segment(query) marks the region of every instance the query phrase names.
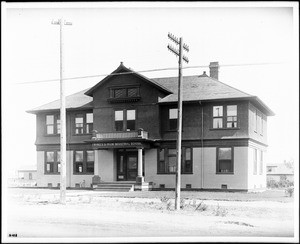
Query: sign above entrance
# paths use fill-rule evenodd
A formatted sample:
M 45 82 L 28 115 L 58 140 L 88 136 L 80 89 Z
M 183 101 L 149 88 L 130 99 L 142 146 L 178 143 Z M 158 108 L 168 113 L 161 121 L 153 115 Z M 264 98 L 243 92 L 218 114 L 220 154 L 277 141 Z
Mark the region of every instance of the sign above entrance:
M 94 143 L 92 144 L 94 148 L 135 148 L 148 147 L 144 144 L 146 143 L 138 142 L 100 142 L 102 143 L 98 142 L 100 143 Z

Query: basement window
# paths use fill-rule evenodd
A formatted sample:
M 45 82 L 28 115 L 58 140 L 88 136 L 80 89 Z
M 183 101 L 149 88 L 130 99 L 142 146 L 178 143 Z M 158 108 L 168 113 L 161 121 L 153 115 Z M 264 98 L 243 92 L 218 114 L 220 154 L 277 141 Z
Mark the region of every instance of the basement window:
M 227 189 L 227 185 L 226 184 L 222 184 L 221 187 L 221 189 Z

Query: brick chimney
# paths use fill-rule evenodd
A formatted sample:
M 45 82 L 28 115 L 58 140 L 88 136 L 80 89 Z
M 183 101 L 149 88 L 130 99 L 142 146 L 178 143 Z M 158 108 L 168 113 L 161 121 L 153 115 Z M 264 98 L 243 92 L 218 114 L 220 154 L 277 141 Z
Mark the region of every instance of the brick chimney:
M 210 70 L 210 77 L 218 80 L 219 70 L 219 62 L 210 62 L 209 68 Z

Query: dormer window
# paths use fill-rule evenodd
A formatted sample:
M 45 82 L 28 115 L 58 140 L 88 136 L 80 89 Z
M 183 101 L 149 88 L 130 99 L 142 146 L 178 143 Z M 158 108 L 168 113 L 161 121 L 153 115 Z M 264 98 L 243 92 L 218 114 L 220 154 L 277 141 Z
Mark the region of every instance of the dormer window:
M 127 85 L 129 86 L 117 87 L 110 87 L 110 96 L 108 100 L 110 103 L 125 102 L 134 102 L 140 100 L 140 90 L 139 86 L 131 85 Z

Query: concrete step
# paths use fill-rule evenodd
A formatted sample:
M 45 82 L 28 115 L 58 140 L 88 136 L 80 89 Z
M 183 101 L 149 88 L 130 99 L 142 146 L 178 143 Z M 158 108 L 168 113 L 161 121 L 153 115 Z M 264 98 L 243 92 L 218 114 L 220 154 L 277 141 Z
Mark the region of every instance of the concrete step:
M 126 188 L 131 187 L 135 184 L 122 184 L 124 185 L 118 184 L 97 184 L 96 187 L 121 187 L 121 188 L 125 187 Z
M 132 189 L 118 188 L 111 188 L 105 189 L 107 188 L 95 188 L 94 191 L 109 192 L 126 192 L 133 191 Z
M 129 182 L 124 183 L 122 182 L 102 182 L 95 185 L 94 184 L 93 189 L 97 191 L 128 191 L 126 192 L 135 190 L 134 189 L 134 182 L 130 184 Z
M 116 181 L 112 182 L 101 182 L 97 184 L 101 184 L 104 185 L 107 184 L 116 184 L 120 185 L 129 184 L 131 185 L 136 183 L 136 181 Z

